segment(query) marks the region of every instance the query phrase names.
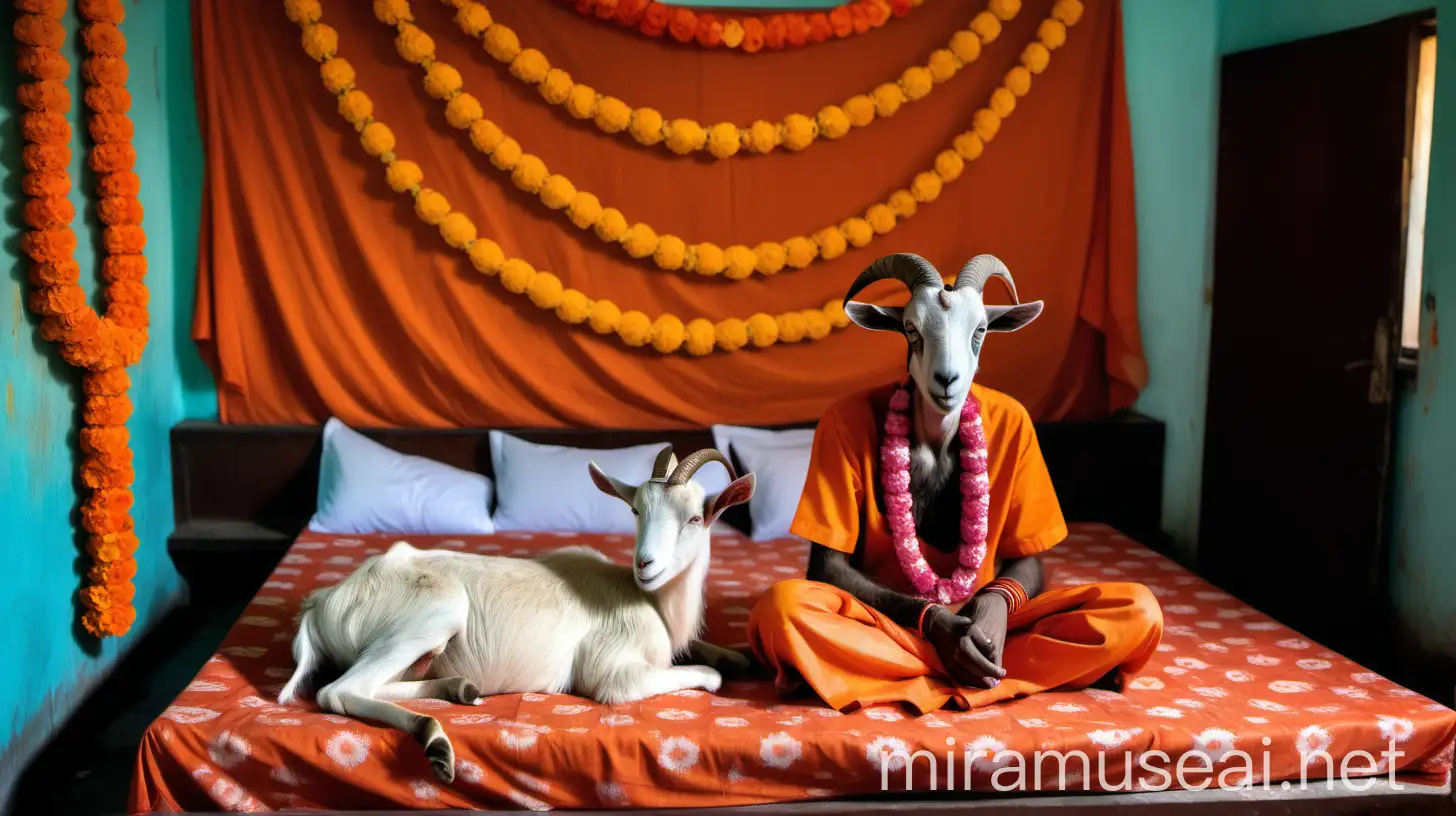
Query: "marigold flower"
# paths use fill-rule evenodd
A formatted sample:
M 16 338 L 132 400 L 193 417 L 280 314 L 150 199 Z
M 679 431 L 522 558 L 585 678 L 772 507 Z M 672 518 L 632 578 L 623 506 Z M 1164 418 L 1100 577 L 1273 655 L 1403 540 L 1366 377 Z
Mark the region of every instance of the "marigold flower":
M 643 258 L 651 255 L 655 252 L 658 242 L 658 237 L 654 230 L 646 224 L 636 223 L 627 229 L 621 240 L 624 249 L 634 258 Z
M 486 119 L 479 119 L 470 125 L 469 131 L 472 144 L 480 151 L 487 154 L 492 153 L 501 143 L 505 139 L 505 135 L 495 123 Z
M 410 22 L 414 19 L 409 6 L 408 0 L 374 0 L 373 7 L 374 14 L 379 21 L 391 26 L 396 26 L 404 22 Z
M 523 260 L 517 259 L 507 259 L 501 266 L 499 274 L 502 285 L 509 291 L 515 294 L 525 293 L 538 273 L 530 264 Z
M 17 98 L 24 107 L 32 111 L 61 113 L 63 116 L 70 106 L 71 100 L 69 89 L 60 81 L 46 80 L 20 85 L 17 90 Z
M 405 60 L 413 64 L 418 64 L 433 57 L 435 53 L 435 43 L 430 36 L 412 24 L 405 24 L 395 39 L 396 50 Z
M 622 317 L 621 311 L 612 301 L 603 299 L 594 302 L 591 307 L 589 321 L 591 327 L 597 334 L 608 334 L 615 331 Z
M 31 264 L 28 273 L 28 278 L 31 284 L 37 287 L 43 287 L 75 284 L 79 279 L 79 265 L 73 260 L 52 264 Z
M 518 161 L 512 172 L 512 181 L 518 188 L 528 192 L 535 193 L 539 191 L 549 175 L 549 170 L 541 159 L 531 154 L 525 154 Z
M 78 10 L 83 19 L 106 22 L 118 25 L 124 21 L 125 15 L 125 8 L 121 0 L 78 0 Z
M 569 113 L 576 119 L 591 119 L 596 115 L 598 107 L 596 91 L 589 86 L 581 84 L 574 84 L 565 98 L 564 104 Z
M 627 232 L 628 226 L 624 215 L 614 208 L 603 208 L 594 225 L 597 236 L 605 241 L 615 243 L 621 241 Z
M 932 172 L 922 172 L 915 177 L 910 188 L 911 193 L 920 203 L 928 203 L 935 200 L 940 194 L 942 187 L 941 177 Z
M 873 238 L 873 230 L 865 219 L 857 217 L 852 217 L 839 224 L 839 231 L 850 245 L 856 248 L 860 248 L 868 244 Z
M 640 347 L 645 345 L 652 339 L 652 322 L 645 314 L 639 311 L 633 310 L 622 314 L 616 326 L 616 332 L 623 342 L 632 347 Z
M 790 268 L 801 269 L 812 263 L 818 254 L 818 247 L 811 239 L 801 236 L 788 239 L 783 245 L 785 252 L 785 262 Z
M 983 142 L 988 142 L 994 139 L 998 132 L 1001 125 L 1001 118 L 993 111 L 984 108 L 977 111 L 973 117 L 973 129 Z
M 746 323 L 738 318 L 730 318 L 719 322 L 714 327 L 714 337 L 717 346 L 728 352 L 736 351 L 748 343 L 748 335 Z
M 1039 42 L 1034 42 L 1027 45 L 1021 54 L 1021 63 L 1033 74 L 1040 74 L 1045 70 L 1049 62 L 1050 54 L 1048 47 Z
M 650 108 L 638 108 L 632 111 L 628 129 L 632 136 L 640 143 L 644 145 L 653 145 L 663 140 L 663 118 L 659 112 Z
M 746 326 L 748 336 L 755 347 L 764 348 L 771 346 L 778 338 L 778 325 L 774 318 L 766 314 L 758 313 L 749 318 Z
M 477 235 L 476 227 L 470 219 L 462 213 L 456 212 L 450 212 L 440 221 L 439 230 L 446 243 L 453 248 L 460 249 L 476 239 Z
M 124 114 L 106 113 L 99 112 L 89 118 L 88 127 L 94 142 L 101 144 L 120 142 L 130 142 L 134 136 L 134 126 L 132 120 Z
M 83 392 L 87 397 L 96 396 L 115 396 L 124 394 L 129 390 L 131 383 L 129 375 L 125 369 L 118 368 L 88 373 L 83 379 Z M 98 428 L 87 428 L 82 431 L 82 447 L 85 448 L 85 435 L 88 431 L 97 433 L 105 429 Z M 126 428 L 120 428 L 124 432 Z
M 88 425 L 98 426 L 105 425 L 124 425 L 129 418 L 133 409 L 132 404 L 127 395 L 122 394 L 114 396 L 98 396 L 90 397 L 86 400 L 83 410 L 83 422 Z
M 822 340 L 830 334 L 832 329 L 829 320 L 821 310 L 807 310 L 799 314 L 804 321 L 805 331 L 808 338 L 815 341 Z
M 724 271 L 727 263 L 724 251 L 716 245 L 711 243 L 701 243 L 693 246 L 693 268 L 698 274 L 708 276 L 718 275 Z
M 547 310 L 554 310 L 561 304 L 564 293 L 564 288 L 559 278 L 550 272 L 541 271 L 537 273 L 531 280 L 525 291 L 530 300 L 539 308 Z
M 983 44 L 989 44 L 999 37 L 1002 30 L 1002 23 L 995 15 L 988 11 L 982 11 L 974 17 L 969 27 L 980 39 Z
M 102 277 L 109 282 L 115 282 L 125 280 L 132 280 L 141 281 L 145 276 L 148 269 L 147 260 L 144 255 L 113 255 L 103 259 L 101 271 Z
M 126 224 L 105 227 L 103 231 L 103 243 L 108 253 L 115 255 L 134 255 L 141 254 L 146 244 L 146 233 L 140 226 Z
M 672 353 L 681 347 L 685 339 L 686 330 L 681 320 L 672 314 L 662 314 L 652 324 L 650 335 L 650 341 L 655 350 L 665 354 Z
M 70 148 L 64 145 L 47 145 L 34 144 L 25 146 L 22 150 L 23 165 L 31 172 L 62 172 L 68 166 L 72 156 Z
M 876 104 L 874 99 L 867 95 L 856 95 L 846 101 L 843 108 L 851 124 L 856 127 L 864 127 L 874 121 L 876 114 Z
M 32 198 L 26 201 L 23 210 L 25 223 L 33 229 L 56 229 L 70 225 L 75 215 L 74 205 L 65 197 L 47 197 L 45 198 Z
M 415 162 L 404 160 L 399 160 L 390 164 L 386 170 L 386 180 L 393 191 L 404 192 L 421 184 L 423 179 L 422 171 Z
M 607 96 L 598 101 L 594 121 L 601 130 L 608 133 L 617 133 L 628 128 L 631 124 L 633 119 L 633 110 L 625 103 L 618 98 Z
M 1031 85 L 1031 72 L 1023 66 L 1017 66 L 1008 72 L 1004 81 L 1004 87 L 1011 91 L 1015 96 L 1022 97 L 1029 93 Z
M 71 126 L 63 114 L 52 112 L 27 112 L 21 115 L 22 137 L 25 141 L 41 145 L 64 146 L 69 142 L 71 135 Z
M 812 237 L 819 251 L 820 256 L 826 260 L 832 260 L 841 256 L 847 251 L 847 243 L 844 234 L 836 227 L 826 227 L 814 233 Z
M 1052 19 L 1046 19 L 1040 24 L 1037 31 L 1038 41 L 1049 50 L 1055 50 L 1065 44 L 1067 34 L 1065 24 L 1058 20 Z
M 742 21 L 743 34 L 741 46 L 743 51 L 747 53 L 755 53 L 761 50 L 766 43 L 767 31 L 762 21 L 756 18 L 749 18 Z
M 29 308 L 37 314 L 44 316 L 63 315 L 84 308 L 86 304 L 86 294 L 80 286 L 72 284 L 56 285 L 35 290 L 28 295 Z
M 923 98 L 931 92 L 935 79 L 930 69 L 922 66 L 912 66 L 904 71 L 900 80 L 900 87 L 903 91 L 906 98 L 913 101 Z
M 599 199 L 591 193 L 576 191 L 572 197 L 567 209 L 568 216 L 572 223 L 579 228 L 586 229 L 596 224 L 602 213 L 602 209 Z
M 458 8 L 455 18 L 457 24 L 468 34 L 473 37 L 479 37 L 492 27 L 493 20 L 487 8 L 478 2 L 466 2 Z
M 702 318 L 691 320 L 686 326 L 686 333 L 684 345 L 687 352 L 693 356 L 705 356 L 713 351 L 715 343 L 715 328 L 712 322 Z
M 725 159 L 735 155 L 741 146 L 741 140 L 739 131 L 735 124 L 725 122 L 714 125 L 708 130 L 706 145 L 709 152 L 716 158 Z
M 778 129 L 774 124 L 760 120 L 754 122 L 746 131 L 745 145 L 754 153 L 765 154 L 772 152 L 778 143 Z
M 70 193 L 71 183 L 69 175 L 61 171 L 39 171 L 28 173 L 22 177 L 22 192 L 29 197 L 65 196 Z
M 567 289 L 562 294 L 559 303 L 556 307 L 555 312 L 559 319 L 570 324 L 580 324 L 587 320 L 591 311 L 591 304 L 586 295 L 576 289 Z
M 786 148 L 792 151 L 799 151 L 809 146 L 814 142 L 817 135 L 817 128 L 814 121 L 801 114 L 791 114 L 785 117 L 783 124 L 783 143 Z
M 432 189 L 426 188 L 419 191 L 415 198 L 415 212 L 420 219 L 431 225 L 439 225 L 450 211 L 449 201 L 442 194 Z
M 672 121 L 666 128 L 667 135 L 665 140 L 669 149 L 680 155 L 688 154 L 702 148 L 706 141 L 707 136 L 701 125 L 691 119 L 678 119 Z
M 345 59 L 336 57 L 323 62 L 320 67 L 320 74 L 325 86 L 331 93 L 339 94 L 353 87 L 356 77 L 355 72 L 350 63 Z
M 786 261 L 786 251 L 783 244 L 775 242 L 763 242 L 754 247 L 753 251 L 756 258 L 755 270 L 762 274 L 768 276 L 774 275 L 781 271 Z
M 131 106 L 132 98 L 128 90 L 123 87 L 117 86 L 94 86 L 86 89 L 84 93 L 84 100 L 87 107 L 95 113 L 108 113 L 125 114 Z
M 65 29 L 59 20 L 53 17 L 34 14 L 22 14 L 17 16 L 13 28 L 13 34 L 20 43 L 30 46 L 58 50 L 65 45 Z
M 743 245 L 735 245 L 724 249 L 725 265 L 724 275 L 733 280 L 740 280 L 748 278 L 757 266 L 758 259 L 754 251 Z
M 22 236 L 22 249 L 34 262 L 41 263 L 55 264 L 72 260 L 76 246 L 76 236 L 70 228 L 31 231 Z
M 943 182 L 951 182 L 958 178 L 964 170 L 964 160 L 953 150 L 946 150 L 938 154 L 935 161 L 935 172 Z
M 446 99 L 452 94 L 460 90 L 462 86 L 462 79 L 458 70 L 446 63 L 435 61 L 427 69 L 423 83 L 426 91 L 431 97 L 438 99 Z
M 804 339 L 807 332 L 806 322 L 802 314 L 797 312 L 790 312 L 776 316 L 775 321 L 778 332 L 778 338 L 781 342 L 796 343 Z
M 868 208 L 865 215 L 865 220 L 876 235 L 884 235 L 893 230 L 896 224 L 895 214 L 887 204 L 877 203 Z
M 285 0 L 284 4 L 286 16 L 291 21 L 299 25 L 304 25 L 317 22 L 322 17 L 322 9 L 319 0 Z
M 1068 27 L 1076 25 L 1081 18 L 1084 10 L 1083 3 L 1078 0 L 1057 0 L 1052 9 L 1051 16 Z
M 843 307 L 842 301 L 838 300 L 830 300 L 823 306 L 821 310 L 826 317 L 833 328 L 844 328 L 848 326 L 850 322 L 849 318 Z
M 679 42 L 686 43 L 693 41 L 696 34 L 697 26 L 696 16 L 690 9 L 678 8 L 673 10 L 667 29 L 670 35 Z
M 468 254 L 473 266 L 479 271 L 485 274 L 496 274 L 506 261 L 502 248 L 495 242 L 488 239 L 478 239 L 468 248 Z
M 461 93 L 446 104 L 446 117 L 448 124 L 457 129 L 463 129 L 468 128 L 483 118 L 484 114 L 483 108 L 477 98 L 467 93 Z
M 483 43 L 485 50 L 494 58 L 501 62 L 512 62 L 520 52 L 520 45 L 519 38 L 513 30 L 503 25 L 496 24 L 489 27 L 485 32 Z
M 331 57 L 337 52 L 338 44 L 338 35 L 336 30 L 326 24 L 320 24 L 308 25 L 303 31 L 302 38 L 304 50 L 309 56 L 317 61 L 322 61 Z
M 70 65 L 64 56 L 52 48 L 27 46 L 23 45 L 18 48 L 17 69 L 21 74 L 38 80 L 59 81 L 64 80 L 69 76 Z
M 686 257 L 686 244 L 681 238 L 671 235 L 663 235 L 658 238 L 653 255 L 654 261 L 659 268 L 670 270 L 676 270 L 683 267 Z

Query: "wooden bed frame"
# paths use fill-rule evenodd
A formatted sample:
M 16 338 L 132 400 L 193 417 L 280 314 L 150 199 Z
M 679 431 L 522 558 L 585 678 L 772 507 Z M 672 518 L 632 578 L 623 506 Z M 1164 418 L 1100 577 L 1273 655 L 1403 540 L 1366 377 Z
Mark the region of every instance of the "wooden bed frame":
M 320 427 L 224 425 L 214 422 L 186 420 L 171 432 L 176 526 L 168 548 L 196 597 L 250 597 L 307 523 L 315 509 L 322 441 Z M 1071 522 L 1104 522 L 1152 547 L 1166 552 L 1166 540 L 1160 531 L 1164 430 L 1161 422 L 1126 411 L 1103 421 L 1038 424 L 1038 437 L 1066 517 Z M 487 430 L 361 429 L 366 435 L 393 449 L 491 475 L 491 460 Z M 509 433 L 532 442 L 588 448 L 609 448 L 670 441 L 680 454 L 714 445 L 708 429 L 659 431 L 562 429 L 554 430 L 508 429 Z

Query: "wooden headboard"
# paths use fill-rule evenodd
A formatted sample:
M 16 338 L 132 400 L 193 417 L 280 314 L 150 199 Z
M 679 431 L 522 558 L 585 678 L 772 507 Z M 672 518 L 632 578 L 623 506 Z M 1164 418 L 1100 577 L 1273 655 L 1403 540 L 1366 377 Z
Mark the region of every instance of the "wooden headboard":
M 168 548 L 195 593 L 251 595 L 314 513 L 322 444 L 321 428 L 314 426 L 248 426 L 189 420 L 174 427 L 171 435 L 176 527 Z M 1037 433 L 1065 515 L 1070 522 L 1104 522 L 1151 546 L 1163 548 L 1160 529 L 1164 424 L 1131 411 L 1101 421 L 1037 424 Z M 491 475 L 491 460 L 487 430 L 361 429 L 364 434 L 393 449 Z M 670 441 L 680 453 L 714 445 L 710 430 L 649 431 L 569 429 L 559 430 L 505 429 L 509 433 L 532 442 L 601 449 Z

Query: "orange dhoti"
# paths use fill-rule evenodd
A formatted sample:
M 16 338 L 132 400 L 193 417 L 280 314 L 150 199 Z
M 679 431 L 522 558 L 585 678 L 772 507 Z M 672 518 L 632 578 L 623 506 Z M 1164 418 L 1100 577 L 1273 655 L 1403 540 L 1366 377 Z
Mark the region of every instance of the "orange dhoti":
M 759 659 L 776 672 L 779 689 L 791 688 L 801 677 L 829 705 L 841 711 L 891 702 L 904 702 L 923 713 L 941 709 L 950 701 L 965 709 L 1057 688 L 1083 688 L 1116 670 L 1120 681 L 1139 670 L 1155 652 L 1162 634 L 1162 611 L 1147 587 L 1132 583 L 1103 583 L 1053 589 L 1035 597 L 1009 617 L 1002 664 L 1007 675 L 994 689 L 960 687 L 947 675 L 932 645 L 841 589 L 824 583 L 798 579 L 778 582 L 755 605 L 748 624 L 748 637 Z

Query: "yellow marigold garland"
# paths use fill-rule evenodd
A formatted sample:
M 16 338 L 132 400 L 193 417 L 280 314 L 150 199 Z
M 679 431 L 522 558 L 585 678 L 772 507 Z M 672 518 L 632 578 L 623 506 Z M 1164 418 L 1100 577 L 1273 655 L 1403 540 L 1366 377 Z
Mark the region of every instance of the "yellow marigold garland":
M 918 173 L 906 188 L 892 193 L 888 200 L 806 236 L 761 243 L 753 247 L 696 242 L 658 233 L 648 225 L 629 222 L 618 209 L 603 206 L 597 195 L 578 189 L 568 178 L 555 174 L 488 118 L 478 100 L 462 89 L 456 69 L 435 59 L 434 41 L 413 23 L 408 0 L 375 0 L 375 16 L 398 31 L 395 42 L 400 56 L 424 69 L 426 90 L 446 104 L 446 121 L 454 128 L 467 131 L 473 147 L 490 157 L 493 167 L 510 174 L 516 186 L 535 195 L 582 230 L 591 229 L 602 242 L 619 244 L 632 258 L 651 258 L 658 268 L 740 280 L 754 274 L 773 275 L 785 268 L 802 269 L 818 259 L 831 260 L 893 230 L 899 220 L 913 215 L 920 205 L 935 201 L 945 185 L 960 177 L 966 163 L 980 157 L 986 143 L 993 140 L 1021 97 L 1029 93 L 1032 75 L 1046 70 L 1051 52 L 1066 42 L 1066 28 L 1080 20 L 1083 8 L 1080 0 L 1058 0 L 1037 29 L 1037 39 L 1024 48 L 1018 66 L 1010 70 L 985 107 L 974 112 L 971 129 L 953 138 L 950 147 L 939 152 L 931 169 Z M 679 123 L 663 123 L 660 114 L 645 108 L 632 112 L 624 103 L 617 103 L 638 140 L 670 132 L 677 139 Z M 522 53 L 512 31 L 506 41 L 509 49 L 489 36 L 492 25 L 484 34 L 486 49 L 499 59 L 513 53 L 512 71 L 535 77 L 541 65 L 517 66 Z M 872 101 L 845 110 L 852 122 L 869 121 L 888 100 Z M 341 112 L 358 127 L 368 114 L 363 103 L 345 105 L 351 93 L 341 95 Z M 776 129 L 764 121 L 751 126 L 749 140 L 773 141 Z M 999 18 L 985 12 L 977 17 L 984 29 L 994 24 L 999 35 Z M 965 42 L 995 39 L 966 30 L 957 34 Z M 455 0 L 464 9 L 480 5 L 472 0 Z M 994 5 L 1009 4 L 1014 0 L 991 0 Z M 316 55 L 306 36 L 305 48 Z
M 301 28 L 304 51 L 321 64 L 320 73 L 325 87 L 340 100 L 340 113 L 356 127 L 364 150 L 384 163 L 386 180 L 393 191 L 412 195 L 417 217 L 438 228 L 447 244 L 464 252 L 478 272 L 495 277 L 509 292 L 529 298 L 538 308 L 552 311 L 565 323 L 588 326 L 598 334 L 614 334 L 632 348 L 649 346 L 664 354 L 681 350 L 698 357 L 718 350 L 730 352 L 748 347 L 765 348 L 780 342 L 819 340 L 850 323 L 839 300 L 832 300 L 820 307 L 774 315 L 758 313 L 745 320 L 732 318 L 716 322 L 701 317 L 685 322 L 670 313 L 653 318 L 637 310 L 624 312 L 609 299 L 593 299 L 578 290 L 566 288 L 557 276 L 516 258 L 507 258 L 498 243 L 480 236 L 471 219 L 452 208 L 441 192 L 423 186 L 425 179 L 418 164 L 397 157 L 395 136 L 385 124 L 373 118 L 370 98 L 356 87 L 354 69 L 337 54 L 337 32 L 322 21 L 321 0 L 284 0 L 285 14 Z M 511 165 L 514 172 L 534 166 L 518 153 Z M 493 155 L 500 156 L 504 142 L 498 142 Z M 413 47 L 401 49 L 409 55 L 421 53 Z M 654 237 L 651 242 L 659 250 L 663 242 Z M 376 0 L 381 4 L 398 5 L 392 0 Z M 636 239 L 647 242 L 645 235 L 639 230 Z M 542 176 L 543 187 L 550 181 Z
M 59 344 L 62 359 L 84 370 L 80 477 L 89 494 L 81 506 L 81 523 L 90 536 L 86 549 L 92 560 L 81 595 L 84 628 L 97 637 L 125 635 L 135 620 L 134 587 L 138 541 L 130 513 L 134 475 L 127 422 L 132 410 L 126 367 L 138 362 L 146 344 L 148 320 L 143 230 L 132 122 L 128 116 L 126 41 L 119 27 L 125 15 L 121 0 L 79 0 L 79 12 L 86 22 L 80 34 L 87 57 L 82 65 L 89 130 L 94 143 L 88 162 L 96 173 L 97 211 L 103 230 L 106 313 L 100 316 L 87 303 L 74 256 L 77 240 L 71 226 L 76 212 L 68 199 L 71 126 L 67 118 L 71 100 L 65 82 L 71 67 L 59 50 L 64 45 L 67 0 L 15 0 L 18 13 L 13 31 L 20 44 L 18 62 L 21 73 L 32 80 L 17 89 L 23 113 L 25 220 L 28 228 L 21 246 L 32 261 L 30 308 L 43 317 L 41 336 Z
M 669 119 L 652 108 L 636 108 L 575 81 L 567 72 L 552 67 L 548 58 L 536 49 L 523 47 L 514 31 L 494 20 L 485 4 L 474 0 L 440 0 L 456 9 L 455 22 L 463 32 L 482 41 L 489 54 L 509 66 L 511 75 L 536 89 L 548 103 L 565 107 L 573 118 L 592 121 L 604 134 L 629 134 L 641 144 L 662 146 L 681 156 L 705 152 L 719 159 L 728 159 L 742 150 L 763 155 L 781 147 L 796 152 L 812 146 L 819 138 L 838 139 L 854 129 L 894 115 L 904 104 L 926 98 L 936 85 L 947 81 L 980 56 L 981 49 L 999 37 L 1004 23 L 1014 19 L 1021 9 L 1021 0 L 990 0 L 965 29 L 956 32 L 945 47 L 932 53 L 926 65 L 909 67 L 895 81 L 882 84 L 839 105 L 826 105 L 812 115 L 792 113 L 777 124 L 760 120 L 746 126 L 726 122 L 708 125 L 684 118 Z M 435 62 L 427 66 L 426 90 L 437 98 L 451 100 L 461 93 L 460 73 L 450 66 Z M 376 17 L 396 28 L 414 22 L 408 0 L 379 0 L 375 4 Z M 417 47 L 429 38 L 410 34 L 412 62 L 421 62 L 429 56 Z M 1029 90 L 1029 77 L 1021 84 Z

